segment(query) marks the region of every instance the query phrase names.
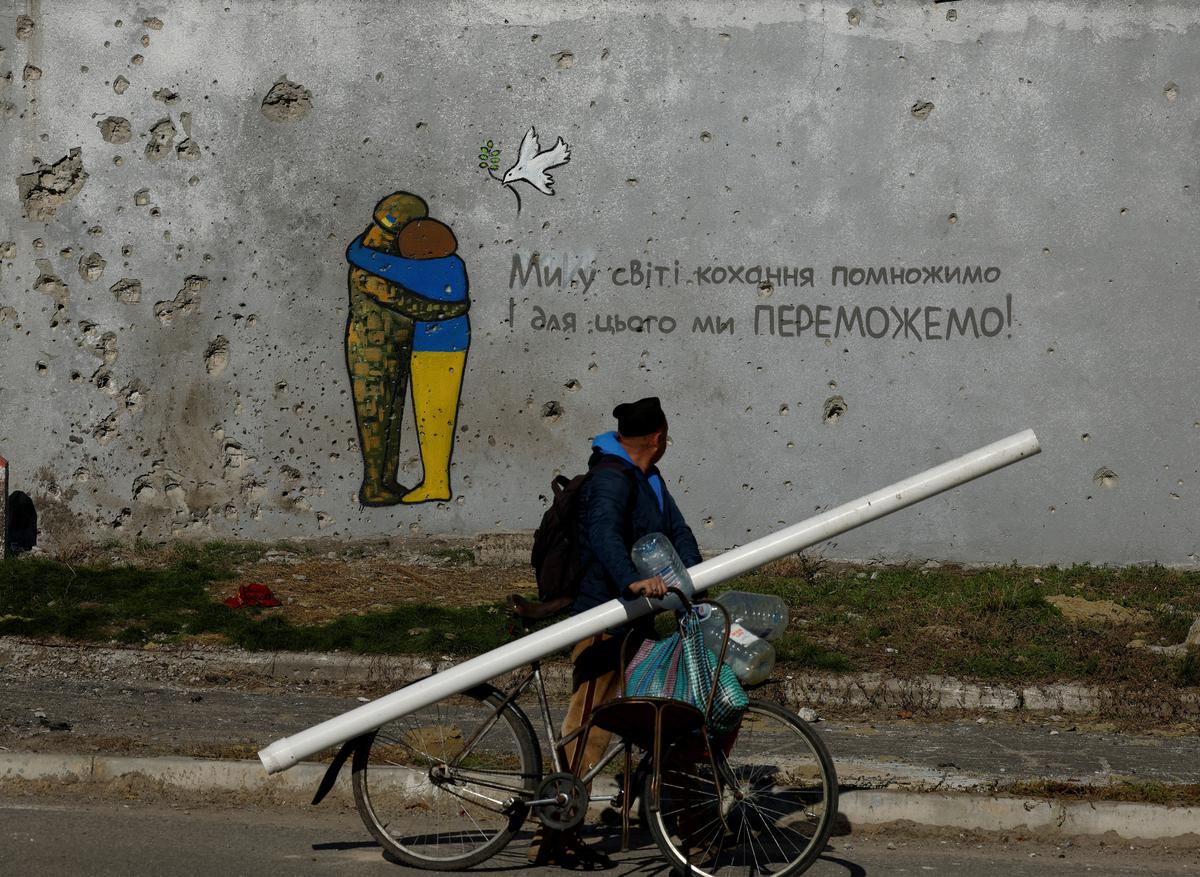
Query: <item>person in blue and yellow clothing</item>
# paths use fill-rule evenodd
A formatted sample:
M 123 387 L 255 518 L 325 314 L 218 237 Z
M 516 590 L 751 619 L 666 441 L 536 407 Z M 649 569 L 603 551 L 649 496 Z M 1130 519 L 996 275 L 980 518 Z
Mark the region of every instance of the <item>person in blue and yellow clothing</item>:
M 425 202 L 411 193 L 397 192 L 376 206 L 374 224 L 349 245 L 351 307 L 347 326 L 346 349 L 364 465 L 364 477 L 359 496 L 363 505 L 378 506 L 448 500 L 452 497 L 449 475 L 457 413 L 470 337 L 468 279 L 452 230 L 441 222 L 428 218 Z M 410 380 L 423 472 L 422 482 L 410 491 L 397 483 L 400 425 Z

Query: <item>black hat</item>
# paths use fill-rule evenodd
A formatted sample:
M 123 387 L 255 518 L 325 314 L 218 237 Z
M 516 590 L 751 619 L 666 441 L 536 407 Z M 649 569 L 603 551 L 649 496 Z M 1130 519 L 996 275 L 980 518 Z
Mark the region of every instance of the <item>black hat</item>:
M 661 407 L 658 397 L 648 397 L 631 403 L 624 403 L 613 409 L 613 416 L 618 420 L 618 431 L 621 436 L 630 437 L 637 437 L 649 435 L 661 429 L 666 423 L 666 417 Z

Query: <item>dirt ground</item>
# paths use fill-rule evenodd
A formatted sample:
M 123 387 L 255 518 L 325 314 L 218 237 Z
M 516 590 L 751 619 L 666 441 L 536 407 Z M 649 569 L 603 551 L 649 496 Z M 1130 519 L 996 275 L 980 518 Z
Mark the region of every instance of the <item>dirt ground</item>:
M 258 561 L 241 565 L 236 579 L 212 589 L 219 600 L 235 592 L 239 586 L 253 582 L 265 583 L 283 603 L 282 612 L 287 621 L 297 625 L 326 623 L 344 615 L 386 610 L 400 604 L 437 602 L 450 607 L 497 603 L 511 593 L 528 593 L 536 589 L 531 570 L 522 568 L 484 567 L 433 557 L 415 557 L 408 552 L 385 552 L 353 558 L 335 553 L 314 557 L 293 553 L 268 554 Z

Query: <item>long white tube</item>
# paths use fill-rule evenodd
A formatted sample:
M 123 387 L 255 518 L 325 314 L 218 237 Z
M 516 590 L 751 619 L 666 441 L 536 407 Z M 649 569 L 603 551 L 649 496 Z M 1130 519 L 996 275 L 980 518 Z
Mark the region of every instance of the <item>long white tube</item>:
M 375 729 L 392 720 L 462 691 L 603 631 L 659 609 L 658 602 L 642 598 L 630 601 L 613 600 L 464 662 L 272 744 L 257 753 L 269 774 L 285 770 L 304 758 Z M 1033 430 L 1025 430 L 948 462 L 691 567 L 689 571 L 697 593 L 764 564 L 810 546 L 1030 456 L 1041 451 Z

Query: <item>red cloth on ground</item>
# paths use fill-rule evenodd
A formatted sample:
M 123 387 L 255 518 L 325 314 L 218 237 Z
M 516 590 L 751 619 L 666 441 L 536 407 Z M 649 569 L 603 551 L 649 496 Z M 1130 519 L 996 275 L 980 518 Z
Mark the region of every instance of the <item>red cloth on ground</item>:
M 224 600 L 224 604 L 232 608 L 240 608 L 244 606 L 255 606 L 274 607 L 282 605 L 280 600 L 276 598 L 268 587 L 260 583 L 250 583 L 240 587 L 237 594 Z

